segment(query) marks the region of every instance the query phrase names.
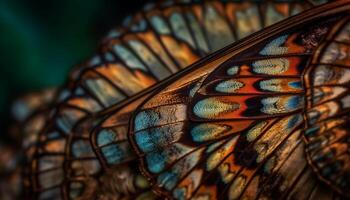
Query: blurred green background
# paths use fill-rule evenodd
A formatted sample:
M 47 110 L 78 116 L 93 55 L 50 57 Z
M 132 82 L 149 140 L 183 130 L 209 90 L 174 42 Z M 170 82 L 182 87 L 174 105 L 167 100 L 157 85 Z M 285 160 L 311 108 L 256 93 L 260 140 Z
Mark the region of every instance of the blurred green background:
M 119 24 L 126 15 L 131 14 L 141 7 L 146 2 L 142 0 L 129 0 L 125 1 L 117 0 L 15 0 L 0 0 L 0 56 L 1 60 L 0 97 L 0 109 L 1 133 L 0 137 L 4 138 L 6 133 L 6 128 L 10 121 L 9 116 L 11 103 L 15 98 L 21 94 L 31 91 L 49 87 L 53 87 L 61 85 L 64 81 L 70 68 L 92 54 L 100 38 L 112 28 Z

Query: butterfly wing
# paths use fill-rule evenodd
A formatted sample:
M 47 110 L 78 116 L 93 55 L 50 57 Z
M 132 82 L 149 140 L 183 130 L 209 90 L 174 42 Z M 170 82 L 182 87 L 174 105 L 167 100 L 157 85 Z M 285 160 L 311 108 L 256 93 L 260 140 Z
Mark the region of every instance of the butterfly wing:
M 82 66 L 74 70 L 72 74 L 68 89 L 63 89 L 60 93 L 59 102 L 49 123 L 41 133 L 38 146 L 35 157 L 32 161 L 32 183 L 34 194 L 39 198 L 59 198 L 66 196 L 73 198 L 80 196 L 84 190 L 95 183 L 94 177 L 99 171 L 100 167 L 90 145 L 87 132 L 93 124 L 89 125 L 87 120 L 85 123 L 77 123 L 84 121 L 86 117 L 118 102 L 152 84 L 164 75 L 162 71 L 167 70 L 153 52 L 150 56 L 150 48 L 145 49 L 144 45 L 140 47 L 143 43 L 136 41 L 135 37 L 131 37 L 132 31 L 127 38 L 123 36 L 127 35 L 124 31 L 124 34 L 120 34 L 118 39 L 111 37 L 110 42 L 101 48 L 101 52 L 87 62 Z M 133 40 L 137 47 L 142 49 L 144 54 L 139 55 L 132 50 L 133 46 L 129 42 Z M 153 74 L 157 71 L 150 71 L 148 64 L 158 68 L 154 65 L 158 64 L 159 73 Z M 71 133 L 76 130 L 76 135 Z
M 326 44 L 319 48 L 318 53 L 312 60 L 312 67 L 304 74 L 304 81 L 306 84 L 306 107 L 307 111 L 305 115 L 307 121 L 305 134 L 306 148 L 306 153 L 310 162 L 320 178 L 326 182 L 332 187 L 338 191 L 349 196 L 350 178 L 350 160 L 349 147 L 350 143 L 349 120 L 349 101 L 350 97 L 349 93 L 350 69 L 350 60 L 349 56 L 350 50 L 350 27 L 349 18 L 345 18 L 339 26 L 338 31 L 334 32 L 328 36 Z
M 94 122 L 89 121 L 88 116 L 93 116 L 97 112 L 112 106 L 134 94 L 150 86 L 192 63 L 200 57 L 256 30 L 241 30 L 245 33 L 237 37 L 231 25 L 250 18 L 241 16 L 253 16 L 257 19 L 257 14 L 251 11 L 245 11 L 244 6 L 239 9 L 240 13 L 229 19 L 226 15 L 233 13 L 235 6 L 240 6 L 241 3 L 233 2 L 223 3 L 219 2 L 200 4 L 201 3 L 175 2 L 170 2 L 146 6 L 144 10 L 124 23 L 127 28 L 114 29 L 103 41 L 99 52 L 86 63 L 72 71 L 68 87 L 60 92 L 59 104 L 56 108 L 55 113 L 44 130 L 41 134 L 36 156 L 32 163 L 33 183 L 35 194 L 41 198 L 58 197 L 62 194 L 72 197 L 78 197 L 86 187 L 83 183 L 87 177 L 95 177 L 99 170 L 99 164 L 97 164 L 88 140 L 88 131 L 98 120 Z M 265 17 L 272 23 L 297 12 L 310 6 L 299 3 L 294 3 L 268 2 L 270 16 L 276 15 L 280 17 Z M 251 6 L 257 9 L 263 9 L 259 3 L 245 3 L 246 8 Z M 125 159 L 131 159 L 133 154 L 124 154 Z M 95 184 L 93 179 L 88 178 L 91 185 Z M 220 31 L 214 32 L 213 25 Z M 125 150 L 131 147 L 124 145 Z M 245 25 L 237 25 L 244 29 Z M 104 161 L 105 157 L 98 160 Z
M 12 106 L 12 113 L 14 121 L 9 130 L 9 135 L 17 144 L 21 149 L 9 145 L 5 146 L 1 145 L 1 173 L 0 171 L 1 180 L 0 187 L 2 199 L 9 199 L 18 198 L 22 195 L 26 195 L 26 191 L 29 187 L 27 178 L 20 175 L 24 174 L 28 175 L 29 171 L 28 161 L 33 158 L 38 133 L 44 125 L 45 120 L 48 115 L 48 110 L 51 106 L 56 94 L 56 89 L 47 89 L 38 92 L 34 92 L 23 96 L 17 99 Z M 22 186 L 24 186 L 24 192 Z
M 208 44 L 208 36 L 213 39 L 221 40 L 228 37 L 221 44 L 226 44 L 235 40 L 233 35 L 232 26 L 239 30 L 246 28 L 253 27 L 248 30 L 242 30 L 246 34 L 253 32 L 262 27 L 260 26 L 251 25 L 247 18 L 252 16 L 256 18 L 262 17 L 251 11 L 259 9 L 263 9 L 263 5 L 254 3 L 231 3 L 221 4 L 217 2 L 215 3 L 184 5 L 176 5 L 160 10 L 148 8 L 145 14 L 147 21 L 155 32 L 165 48 L 164 51 L 170 53 L 172 59 L 181 60 L 178 56 L 171 53 L 178 51 L 169 41 L 173 37 L 183 42 L 187 42 L 190 48 L 194 48 L 195 52 L 199 52 L 199 55 L 206 54 L 211 51 L 216 50 Z M 123 107 L 119 106 L 109 108 L 103 112 L 102 116 L 113 114 L 101 123 L 97 129 L 92 132 L 92 143 L 99 159 L 106 171 L 111 171 L 117 166 L 134 159 L 135 157 L 128 144 L 126 137 L 126 131 L 128 128 L 128 120 L 132 112 L 141 100 L 139 99 Z M 288 16 L 292 11 L 297 4 L 279 3 L 274 4 L 270 1 L 266 7 L 283 7 L 287 10 L 281 18 Z M 218 29 L 231 29 L 215 33 L 211 33 L 214 29 L 209 28 L 211 23 L 210 20 L 217 21 L 223 28 L 218 27 Z M 147 44 L 152 44 L 154 40 L 150 40 L 150 33 L 136 32 L 135 35 L 148 41 Z M 147 30 L 147 28 L 142 28 L 142 23 L 133 29 L 136 30 Z M 130 166 L 135 166 L 134 161 L 132 161 Z M 246 17 L 237 19 L 237 16 L 244 16 Z M 221 33 L 225 34 L 229 34 L 228 36 L 220 35 Z M 220 48 L 225 45 L 215 47 Z M 136 167 L 131 167 L 136 171 Z M 227 16 L 229 13 L 231 18 Z M 260 22 L 265 20 L 257 20 Z M 299 8 L 303 6 L 302 3 Z
M 346 16 L 349 8 L 348 1 L 321 7 L 285 21 L 266 30 L 204 60 L 166 83 L 139 106 L 132 120 L 130 139 L 142 163 L 141 168 L 154 185 L 154 190 L 164 195 L 178 199 L 201 198 L 213 199 L 226 197 L 232 199 L 243 197 L 251 197 L 246 191 L 254 191 L 252 198 L 273 194 L 280 198 L 289 197 L 305 181 L 310 184 L 305 193 L 299 193 L 299 195 L 312 194 L 314 189 L 318 190 L 318 182 L 310 183 L 306 180 L 314 180 L 302 151 L 294 145 L 301 142 L 301 133 L 304 129 L 305 91 L 303 80 L 305 71 L 311 67 L 310 62 L 320 46 L 324 45 L 325 37 L 332 32 L 339 30 L 339 24 Z M 299 161 L 298 165 L 290 164 L 294 158 Z M 315 15 L 330 10 L 329 14 Z M 316 16 L 325 18 L 316 20 Z M 331 15 L 338 12 L 337 16 Z
M 142 39 L 147 45 L 151 45 L 154 40 L 145 40 L 156 36 L 151 37 L 148 35 L 153 34 L 150 30 L 148 34 L 146 27 L 150 26 L 151 30 L 153 29 L 157 36 L 161 41 L 165 38 L 174 38 L 183 42 L 188 41 L 190 48 L 195 48 L 195 52 L 200 52 L 204 51 L 202 47 L 205 46 L 211 46 L 204 41 L 208 41 L 208 38 L 205 39 L 206 35 L 210 35 L 209 31 L 213 31 L 208 27 L 204 29 L 204 24 L 210 24 L 210 21 L 204 22 L 206 20 L 210 18 L 215 18 L 215 21 L 221 21 L 216 18 L 221 18 L 222 23 L 229 21 L 231 22 L 221 26 L 229 27 L 238 26 L 234 29 L 238 30 L 243 29 L 239 21 L 243 21 L 254 14 L 251 14 L 253 10 L 259 10 L 264 8 L 262 7 L 282 7 L 286 8 L 285 16 L 293 12 L 292 9 L 296 4 L 276 3 L 276 5 L 270 2 L 265 6 L 259 4 L 247 3 L 231 3 L 221 4 L 217 3 L 208 3 L 203 5 L 199 4 L 182 4 L 164 8 L 163 10 L 152 8 L 147 8 L 147 12 L 144 14 L 147 20 L 145 21 L 140 20 L 141 24 L 135 25 L 130 28 L 136 32 L 127 36 L 131 39 L 131 35 L 135 35 Z M 110 117 L 114 119 L 116 126 L 123 123 L 118 121 L 117 116 L 124 112 L 119 111 L 119 112 Z M 163 42 L 163 46 L 165 46 L 164 52 L 168 52 L 172 53 L 176 49 L 170 50 L 173 48 Z M 104 113 L 113 113 L 113 106 L 104 111 Z M 211 38 L 225 38 L 225 37 L 216 32 L 216 36 Z M 176 33 L 176 27 L 185 33 Z M 258 19 L 265 18 L 262 16 L 253 16 Z M 244 15 L 245 17 L 241 19 L 237 19 L 237 16 L 241 16 Z M 215 49 L 207 47 L 208 49 L 206 53 Z M 113 52 L 121 57 L 123 55 L 115 51 Z M 125 58 L 125 62 L 130 61 L 131 57 L 127 57 L 129 60 Z M 235 40 L 225 40 L 225 43 L 231 42 Z M 233 17 L 231 12 L 238 12 Z M 180 22 L 170 19 L 181 19 Z M 250 33 L 257 29 L 251 28 Z M 195 46 L 195 44 L 204 43 L 202 45 Z M 227 32 L 232 35 L 232 30 L 223 33 Z M 176 55 L 171 57 L 176 60 Z M 249 25 L 246 27 L 254 27 L 253 25 Z M 148 26 L 143 24 L 149 22 Z M 112 44 L 118 46 L 117 42 Z M 115 110 L 121 106 L 117 105 Z M 226 16 L 229 12 L 231 16 Z M 115 49 L 115 47 L 110 47 L 110 49 Z M 188 24 L 182 24 L 188 21 Z M 248 22 L 244 22 L 244 24 L 249 24 Z M 232 39 L 232 36 L 226 36 Z M 133 111 L 130 108 L 128 112 Z M 166 14 L 166 18 L 162 16 Z M 257 20 L 261 22 L 265 20 Z M 176 22 L 181 24 L 173 24 Z M 192 62 L 197 59 L 195 57 Z M 190 35 L 195 38 L 190 38 Z M 107 73 L 111 72 L 106 70 Z M 246 11 L 249 14 L 245 14 Z

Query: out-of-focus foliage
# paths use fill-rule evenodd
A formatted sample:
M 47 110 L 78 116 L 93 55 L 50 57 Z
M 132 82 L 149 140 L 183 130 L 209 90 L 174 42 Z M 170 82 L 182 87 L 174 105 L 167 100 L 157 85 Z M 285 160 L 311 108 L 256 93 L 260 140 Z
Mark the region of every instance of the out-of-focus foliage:
M 31 91 L 49 87 L 57 86 L 63 83 L 68 72 L 72 65 L 78 63 L 91 54 L 96 47 L 98 40 L 110 29 L 121 21 L 124 16 L 133 12 L 141 7 L 144 1 L 138 0 L 119 1 L 107 0 L 52 0 L 48 1 L 42 0 L 0 0 L 0 56 L 1 60 L 0 75 L 0 112 L 1 133 L 0 137 L 4 137 L 4 130 L 9 122 L 9 106 L 11 101 L 20 94 Z

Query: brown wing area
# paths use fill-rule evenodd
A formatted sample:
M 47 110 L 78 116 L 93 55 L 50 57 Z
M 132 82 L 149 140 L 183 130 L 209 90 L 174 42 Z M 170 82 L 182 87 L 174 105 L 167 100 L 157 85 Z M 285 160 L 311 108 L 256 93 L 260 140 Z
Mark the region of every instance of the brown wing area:
M 350 100 L 349 92 L 350 74 L 350 59 L 349 55 L 350 51 L 350 27 L 349 18 L 345 18 L 332 32 L 327 39 L 326 43 L 318 49 L 318 53 L 313 59 L 312 66 L 304 76 L 307 89 L 307 110 L 305 116 L 307 120 L 305 136 L 307 157 L 310 163 L 320 179 L 339 192 L 348 196 L 350 195 L 350 156 L 349 152 L 350 146 L 349 118 Z

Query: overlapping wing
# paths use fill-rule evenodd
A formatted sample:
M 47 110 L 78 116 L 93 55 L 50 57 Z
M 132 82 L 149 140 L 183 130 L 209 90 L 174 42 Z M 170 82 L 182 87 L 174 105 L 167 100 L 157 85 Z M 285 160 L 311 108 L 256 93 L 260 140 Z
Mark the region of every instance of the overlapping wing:
M 28 175 L 28 161 L 32 159 L 37 140 L 38 133 L 43 126 L 45 121 L 48 116 L 48 111 L 51 106 L 56 95 L 56 89 L 49 89 L 35 92 L 23 96 L 17 99 L 12 106 L 13 120 L 14 121 L 11 125 L 9 130 L 8 135 L 13 140 L 12 145 L 0 145 L 1 149 L 0 179 L 0 199 L 16 199 L 26 195 L 24 188 L 29 188 L 27 176 L 23 177 L 22 175 L 24 174 Z
M 350 19 L 346 18 L 339 26 L 338 31 L 334 31 L 327 39 L 327 43 L 320 47 L 317 55 L 313 58 L 310 69 L 305 73 L 304 78 L 306 93 L 306 107 L 307 111 L 305 115 L 307 122 L 305 136 L 307 156 L 314 169 L 322 180 L 339 192 L 350 196 L 350 131 L 349 123 L 350 99 L 349 85 L 350 81 Z
M 327 44 L 327 37 L 343 28 L 342 24 L 349 14 L 349 2 L 338 2 L 315 9 L 271 27 L 206 59 L 184 72 L 167 81 L 144 100 L 133 116 L 130 139 L 141 161 L 141 169 L 153 185 L 153 189 L 160 194 L 177 199 L 237 199 L 242 198 L 253 199 L 265 197 L 270 198 L 319 198 L 318 191 L 324 190 L 323 182 L 317 179 L 304 154 L 304 145 L 302 138 L 305 122 L 304 114 L 308 111 L 305 103 L 308 98 L 306 94 L 307 87 L 304 83 L 305 73 L 313 66 L 312 61 L 323 45 Z M 334 191 L 328 186 L 325 191 L 326 198 L 333 198 Z M 340 156 L 335 158 L 344 161 L 344 167 L 337 172 L 346 172 L 348 162 Z M 328 51 L 323 56 L 332 56 L 335 51 Z M 334 153 L 343 152 L 344 146 Z M 345 99 L 343 105 L 349 102 Z M 316 164 L 323 164 L 317 160 Z
M 258 30 L 267 25 L 273 20 L 275 22 L 290 15 L 298 12 L 297 7 L 300 10 L 305 9 L 306 5 L 294 3 L 267 2 L 262 4 L 245 2 L 241 3 L 228 3 L 224 4 L 217 2 L 212 3 L 196 4 L 185 6 L 182 4 L 176 4 L 168 8 L 161 10 L 148 8 L 147 12 L 144 14 L 148 22 L 165 48 L 164 52 L 177 52 L 176 46 L 171 46 L 169 40 L 175 38 L 189 44 L 188 48 L 193 49 L 199 55 L 204 55 L 228 44 L 228 41 L 233 41 Z M 136 170 L 134 157 L 126 136 L 126 132 L 128 128 L 128 120 L 132 112 L 141 100 L 137 100 L 122 108 L 122 106 L 110 109 L 101 116 L 112 114 L 93 132 L 92 141 L 95 150 L 102 164 L 106 171 L 114 171 L 117 166 L 129 163 L 131 169 Z M 138 37 L 149 38 L 155 38 L 146 35 L 153 34 L 151 31 L 150 33 L 138 33 Z M 271 10 L 265 15 L 255 11 L 263 11 L 268 8 Z M 210 28 L 213 24 L 212 21 L 218 22 L 216 29 Z M 173 59 L 182 61 L 181 56 L 174 55 Z M 274 18 L 269 15 L 278 15 L 280 18 Z M 139 27 L 148 27 L 140 23 Z M 154 43 L 150 39 L 147 44 Z M 182 52 L 187 51 L 185 47 Z M 213 30 L 223 30 L 216 32 Z M 238 37 L 236 31 L 240 33 Z M 251 17 L 255 19 L 248 19 Z
M 164 3 L 145 6 L 144 10 L 127 20 L 123 28 L 112 31 L 103 41 L 99 52 L 87 62 L 75 69 L 72 73 L 67 87 L 61 90 L 58 106 L 53 110 L 53 115 L 40 135 L 35 157 L 31 164 L 32 169 L 31 176 L 34 195 L 40 199 L 53 198 L 74 198 L 86 195 L 85 192 L 95 192 L 90 188 L 97 188 L 93 185 L 101 183 L 99 179 L 101 171 L 100 162 L 97 161 L 96 152 L 107 177 L 121 173 L 132 174 L 135 167 L 132 161 L 134 156 L 126 139 L 126 123 L 123 131 L 113 144 L 97 144 L 98 140 L 93 140 L 93 149 L 89 141 L 89 132 L 101 119 L 88 119 L 98 112 L 109 113 L 113 111 L 111 107 L 191 64 L 203 56 L 277 21 L 310 7 L 313 4 L 295 1 L 285 2 L 276 1 L 256 2 L 233 2 L 210 1 L 206 2 L 168 1 Z M 134 185 L 121 188 L 109 188 L 105 190 L 115 190 L 123 196 L 134 190 Z M 118 169 L 108 170 L 109 166 Z M 142 189 L 148 184 L 141 184 Z M 139 172 L 133 177 L 139 177 Z M 108 133 L 102 137 L 109 137 Z

